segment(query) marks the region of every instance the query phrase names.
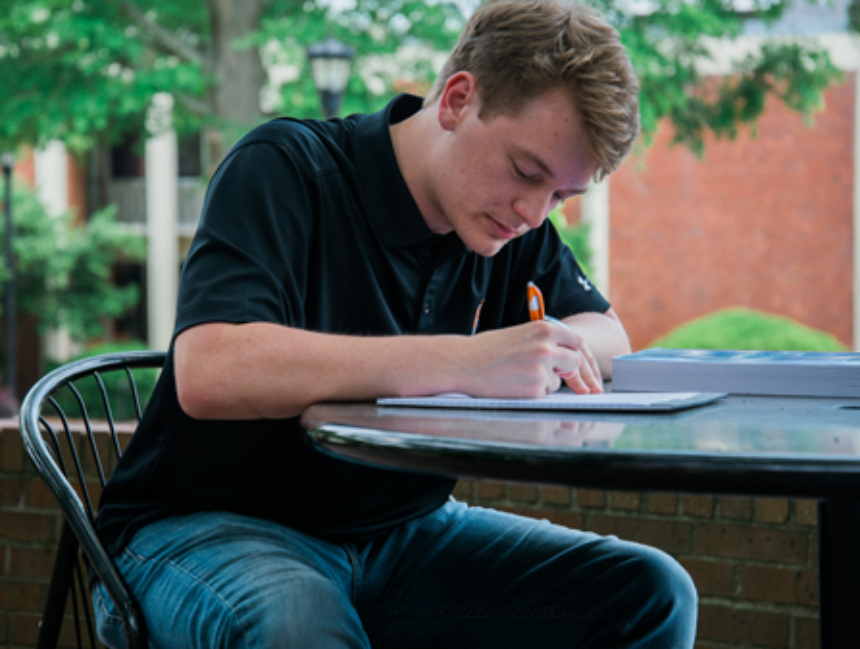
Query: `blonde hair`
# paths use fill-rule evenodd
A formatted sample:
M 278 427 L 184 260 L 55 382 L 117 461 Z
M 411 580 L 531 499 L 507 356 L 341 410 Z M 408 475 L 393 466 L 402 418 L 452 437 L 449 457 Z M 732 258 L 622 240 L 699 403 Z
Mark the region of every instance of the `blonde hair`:
M 626 51 L 620 42 L 618 34 L 596 10 L 578 3 L 566 4 L 559 0 L 492 0 L 477 9 L 468 22 L 457 44 L 442 69 L 427 97 L 428 104 L 440 96 L 449 78 L 460 71 L 470 72 L 476 78 L 481 104 L 480 118 L 487 119 L 499 114 L 515 115 L 531 100 L 558 87 L 567 89 L 582 117 L 591 155 L 597 165 L 596 178 L 601 179 L 616 169 L 632 147 L 639 133 L 638 97 L 639 85 Z

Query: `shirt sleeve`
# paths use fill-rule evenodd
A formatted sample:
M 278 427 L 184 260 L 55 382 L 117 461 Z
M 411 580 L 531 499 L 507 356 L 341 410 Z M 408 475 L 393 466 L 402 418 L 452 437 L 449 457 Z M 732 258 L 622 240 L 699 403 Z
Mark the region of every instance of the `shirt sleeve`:
M 288 154 L 279 147 L 265 142 L 254 142 L 234 150 L 222 164 L 209 186 L 199 227 L 183 268 L 178 297 L 176 334 L 192 326 L 208 322 L 269 322 L 299 327 L 304 326 L 304 299 L 307 283 L 308 256 L 313 232 L 312 200 L 302 174 Z

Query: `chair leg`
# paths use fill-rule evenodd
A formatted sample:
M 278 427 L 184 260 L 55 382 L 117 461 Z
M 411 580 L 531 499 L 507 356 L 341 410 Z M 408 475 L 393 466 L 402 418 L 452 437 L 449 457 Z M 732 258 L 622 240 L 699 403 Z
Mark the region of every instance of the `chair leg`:
M 64 519 L 56 559 L 54 565 L 46 604 L 40 626 L 36 649 L 53 649 L 57 647 L 68 597 L 73 581 L 73 573 L 77 560 L 79 544 L 67 522 Z
M 87 585 L 88 581 L 85 568 L 83 568 L 80 561 L 77 561 L 75 565 L 75 581 L 77 584 L 81 600 L 81 613 L 76 615 L 77 619 L 83 618 L 86 624 L 86 628 L 89 641 L 91 647 L 97 647 L 96 637 L 94 630 L 94 624 L 92 607 Z

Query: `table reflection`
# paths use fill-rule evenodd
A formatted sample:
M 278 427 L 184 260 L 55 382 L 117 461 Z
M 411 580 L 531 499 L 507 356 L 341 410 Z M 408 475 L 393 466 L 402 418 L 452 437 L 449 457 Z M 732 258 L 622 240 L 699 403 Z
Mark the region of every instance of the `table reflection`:
M 406 430 L 412 433 L 446 437 L 543 446 L 611 448 L 614 441 L 624 430 L 625 425 L 621 422 L 589 419 L 574 415 L 549 412 L 508 412 L 461 410 L 452 409 L 438 410 L 419 408 L 386 407 L 379 409 L 379 420 L 385 430 Z
M 731 397 L 712 405 L 673 413 L 632 413 L 532 411 L 506 411 L 404 407 L 380 407 L 373 404 L 322 404 L 309 410 L 305 418 L 306 428 L 317 428 L 330 422 L 378 430 L 444 438 L 450 442 L 458 439 L 545 448 L 699 454 L 704 453 L 860 457 L 860 399 Z

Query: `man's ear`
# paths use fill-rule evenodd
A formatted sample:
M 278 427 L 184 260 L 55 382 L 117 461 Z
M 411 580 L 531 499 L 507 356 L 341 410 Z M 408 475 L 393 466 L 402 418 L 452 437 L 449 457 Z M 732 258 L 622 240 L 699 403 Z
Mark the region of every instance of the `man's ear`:
M 477 91 L 477 83 L 475 77 L 470 72 L 460 71 L 450 77 L 446 83 L 440 97 L 438 108 L 438 118 L 442 128 L 449 131 L 454 129 L 462 120 L 469 109 L 479 111 L 480 103 Z

